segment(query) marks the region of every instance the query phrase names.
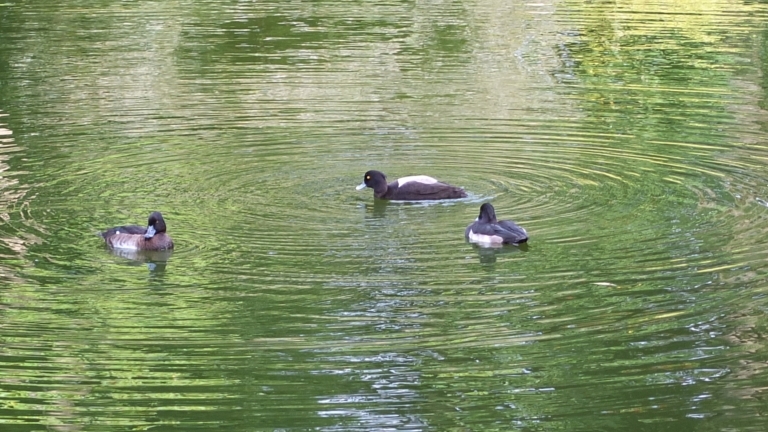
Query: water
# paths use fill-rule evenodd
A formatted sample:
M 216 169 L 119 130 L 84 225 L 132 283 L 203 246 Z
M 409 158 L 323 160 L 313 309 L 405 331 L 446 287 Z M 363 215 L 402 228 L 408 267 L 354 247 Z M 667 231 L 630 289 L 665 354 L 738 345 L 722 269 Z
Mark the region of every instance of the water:
M 4 431 L 247 430 L 765 430 L 766 245 L 768 237 L 765 4 L 753 2 L 644 3 L 396 2 L 124 2 L 0 3 L 0 428 Z M 442 203 L 375 203 L 371 190 L 354 191 L 367 169 L 380 169 L 392 178 L 423 173 L 465 188 L 470 198 Z M 109 226 L 142 223 L 152 210 L 162 211 L 177 247 L 171 254 L 111 254 L 96 233 Z M 462 235 L 483 202 L 493 202 L 499 216 L 519 222 L 532 236 L 527 248 L 482 249 L 466 243 Z

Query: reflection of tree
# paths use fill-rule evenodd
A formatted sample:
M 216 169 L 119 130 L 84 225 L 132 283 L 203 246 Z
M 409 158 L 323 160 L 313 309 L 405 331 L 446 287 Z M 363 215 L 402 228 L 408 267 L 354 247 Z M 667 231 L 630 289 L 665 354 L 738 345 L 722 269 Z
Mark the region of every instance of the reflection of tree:
M 694 137 L 682 135 L 675 137 L 675 133 L 691 133 L 690 116 L 669 115 L 682 108 L 689 110 L 700 109 L 710 115 L 726 111 L 727 95 L 712 90 L 725 88 L 739 62 L 733 55 L 734 34 L 710 31 L 714 27 L 750 26 L 750 23 L 731 23 L 733 15 L 724 12 L 725 4 L 686 1 L 661 3 L 633 2 L 592 9 L 590 14 L 583 14 L 581 1 L 570 6 L 587 22 L 581 22 L 568 42 L 561 46 L 561 66 L 554 74 L 581 84 L 577 88 L 590 94 L 579 99 L 594 107 L 590 113 L 603 119 L 612 131 L 642 133 L 651 130 L 664 131 L 666 139 L 690 140 Z M 743 32 L 743 43 L 748 45 L 749 33 Z
M 763 65 L 768 65 L 768 26 L 765 26 L 763 31 L 761 33 L 757 43 L 757 49 L 759 62 L 757 63 Z M 762 72 L 757 79 L 760 86 L 759 99 L 758 106 L 763 110 L 768 110 L 768 73 Z M 763 132 L 768 131 L 768 122 L 765 115 L 763 115 L 759 123 L 761 126 Z
M 729 328 L 722 338 L 707 340 L 706 333 L 717 334 L 720 327 L 707 322 L 708 330 L 695 330 L 696 343 L 688 345 L 687 359 L 695 368 L 679 362 L 675 374 L 643 371 L 646 380 L 685 377 L 684 383 L 721 381 L 727 383 L 729 396 L 740 398 L 738 412 L 747 412 L 749 398 L 758 399 L 765 388 L 764 304 L 733 314 L 731 308 L 743 309 L 747 298 L 762 299 L 766 233 L 763 227 L 765 208 L 755 203 L 768 199 L 765 183 L 765 151 L 755 124 L 765 129 L 765 111 L 758 108 L 766 92 L 752 87 L 764 77 L 765 60 L 745 67 L 744 53 L 754 49 L 753 28 L 766 26 L 755 17 L 764 16 L 764 6 L 735 3 L 682 1 L 678 2 L 614 2 L 585 11 L 583 2 L 561 3 L 561 11 L 567 9 L 578 19 L 559 48 L 560 66 L 552 74 L 567 85 L 558 91 L 572 93 L 593 132 L 608 133 L 619 136 L 605 143 L 605 152 L 630 158 L 632 162 L 621 168 L 620 174 L 636 172 L 638 178 L 631 183 L 642 186 L 643 207 L 653 209 L 654 215 L 632 216 L 646 222 L 656 218 L 660 227 L 675 219 L 675 232 L 681 227 L 689 236 L 668 249 L 669 263 L 686 263 L 687 267 L 671 288 L 687 295 L 695 294 L 698 316 L 725 316 L 713 320 Z M 646 357 L 638 366 L 653 365 L 653 356 L 659 359 L 682 352 L 661 345 L 653 352 L 649 343 Z M 724 339 L 729 347 L 728 353 L 708 359 L 698 356 L 701 346 L 718 347 Z M 675 341 L 676 337 L 660 337 L 652 333 L 633 343 L 646 344 L 653 339 Z M 727 268 L 710 276 L 705 269 L 719 266 Z M 733 304 L 714 302 L 732 296 Z M 717 287 L 718 294 L 711 297 L 708 286 Z M 696 289 L 680 288 L 693 281 Z M 701 371 L 713 371 L 709 377 Z
M 763 353 L 765 349 L 764 337 L 766 320 L 759 318 L 763 312 L 744 311 L 730 317 L 736 324 L 734 330 L 724 336 L 730 345 L 735 348 L 741 353 L 748 353 L 748 355 L 739 355 L 738 367 L 733 369 L 733 375 L 728 378 L 730 394 L 738 398 L 747 398 L 758 397 L 766 391 L 763 381 L 757 378 L 765 376 L 768 369 L 768 364 L 764 359 L 763 355 L 755 356 L 754 353 Z
M 4 247 L 12 251 L 15 255 L 20 256 L 25 254 L 27 250 L 27 244 L 30 240 L 38 241 L 28 235 L 16 233 L 9 229 L 9 223 L 12 219 L 12 212 L 19 212 L 19 207 L 23 202 L 27 188 L 19 187 L 18 180 L 10 175 L 10 166 L 8 162 L 11 155 L 18 150 L 15 145 L 12 136 L 12 131 L 0 122 L 0 218 L 4 222 L 0 231 L 0 241 Z M 0 275 L 3 279 L 10 278 L 15 280 L 14 272 L 0 268 Z M 0 111 L 0 118 L 8 116 Z

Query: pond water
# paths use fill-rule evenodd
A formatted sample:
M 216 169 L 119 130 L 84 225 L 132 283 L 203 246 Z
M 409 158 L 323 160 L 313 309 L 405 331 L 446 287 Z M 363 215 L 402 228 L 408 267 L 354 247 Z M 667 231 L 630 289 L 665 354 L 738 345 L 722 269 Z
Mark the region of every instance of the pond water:
M 763 2 L 388 1 L 355 3 L 318 1 L 10 2 L 0 6 L 0 431 L 259 430 L 629 430 L 638 431 L 765 430 L 768 349 L 763 335 L 768 331 L 768 115 L 768 6 Z M 467 189 L 469 198 L 439 203 L 375 202 L 370 189 L 355 191 L 368 169 L 383 170 L 391 179 L 423 173 Z M 177 249 L 165 254 L 111 254 L 96 233 L 110 226 L 143 223 L 154 210 L 162 211 Z M 531 234 L 527 247 L 479 248 L 464 241 L 464 229 L 490 201 L 500 217 L 515 220 Z

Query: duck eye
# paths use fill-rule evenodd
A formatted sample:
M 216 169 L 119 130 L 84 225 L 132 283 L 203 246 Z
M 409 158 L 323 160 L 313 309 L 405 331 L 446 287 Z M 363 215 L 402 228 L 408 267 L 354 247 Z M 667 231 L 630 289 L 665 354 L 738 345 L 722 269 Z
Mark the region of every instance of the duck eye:
M 366 176 L 366 180 L 370 180 L 372 178 L 370 176 Z

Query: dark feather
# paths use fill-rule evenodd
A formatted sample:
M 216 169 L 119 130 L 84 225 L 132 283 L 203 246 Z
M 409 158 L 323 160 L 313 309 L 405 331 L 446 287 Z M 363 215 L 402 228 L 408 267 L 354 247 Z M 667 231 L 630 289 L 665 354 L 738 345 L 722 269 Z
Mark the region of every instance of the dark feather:
M 100 234 L 105 239 L 119 233 L 122 234 L 136 234 L 145 235 L 147 228 L 146 226 L 128 225 L 129 226 L 122 226 L 111 228 Z
M 492 237 L 495 236 L 501 238 L 501 243 L 508 244 L 518 244 L 527 242 L 528 238 L 527 231 L 510 220 L 497 220 L 493 206 L 488 203 L 484 203 L 481 207 L 479 217 L 465 229 L 465 237 L 470 237 L 470 232 L 476 235 L 480 235 Z

